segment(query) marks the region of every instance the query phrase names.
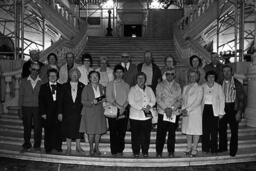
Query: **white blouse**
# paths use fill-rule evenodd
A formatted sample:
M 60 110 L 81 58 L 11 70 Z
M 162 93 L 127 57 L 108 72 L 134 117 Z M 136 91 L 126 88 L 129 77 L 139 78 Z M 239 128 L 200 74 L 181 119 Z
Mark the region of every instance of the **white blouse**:
M 128 95 L 128 101 L 131 107 L 130 108 L 130 113 L 129 117 L 130 119 L 139 120 L 147 120 L 151 118 L 149 117 L 145 117 L 145 115 L 142 109 L 146 107 L 148 105 L 152 107 L 155 105 L 156 101 L 156 99 L 153 90 L 149 87 L 146 86 L 145 90 L 141 89 L 137 84 L 136 86 L 132 87 Z
M 94 93 L 95 98 L 97 98 L 101 96 L 100 91 L 100 89 L 98 85 L 96 88 L 93 86 L 92 86 Z
M 71 88 L 71 93 L 73 102 L 75 102 L 77 94 L 78 84 L 78 82 L 70 82 Z

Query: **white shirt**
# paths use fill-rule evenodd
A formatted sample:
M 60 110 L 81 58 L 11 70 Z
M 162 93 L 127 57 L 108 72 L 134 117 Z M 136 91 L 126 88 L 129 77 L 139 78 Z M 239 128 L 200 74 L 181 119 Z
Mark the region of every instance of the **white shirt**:
M 126 70 L 129 70 L 130 64 L 130 62 L 126 63 L 126 65 L 123 61 L 121 64 Z
M 100 89 L 98 85 L 95 89 L 94 86 L 92 86 L 94 92 L 95 98 L 97 98 L 101 96 Z
M 78 87 L 77 89 L 78 83 L 79 82 L 70 82 L 71 86 L 71 93 L 73 102 L 75 102 L 77 94 L 77 91 Z
M 137 84 L 136 86 L 132 87 L 128 95 L 128 101 L 131 107 L 130 108 L 130 113 L 129 117 L 130 119 L 139 120 L 147 120 L 151 118 L 149 117 L 145 117 L 145 115 L 142 109 L 146 107 L 148 105 L 152 107 L 155 105 L 156 101 L 156 99 L 153 90 L 149 87 L 146 86 L 145 90 L 141 89 Z
M 57 101 L 56 100 L 57 91 L 55 90 L 52 94 L 53 101 Z M 56 85 L 57 87 L 57 82 L 54 83 L 50 82 L 49 81 L 50 88 L 52 92 L 52 85 Z
M 147 77 L 146 81 L 146 85 L 152 85 L 153 73 L 153 68 L 152 64 L 148 65 L 144 64 L 143 63 L 141 71 L 145 73 Z
M 31 84 L 33 89 L 34 89 L 38 81 L 41 81 L 41 79 L 38 75 L 37 78 L 34 80 L 32 79 L 30 75 L 29 75 L 27 79 L 28 80 L 29 80 Z
M 213 92 L 213 87 L 214 86 L 210 87 L 207 85 L 206 84 L 204 91 L 204 104 L 212 104 L 212 100 L 214 91 Z

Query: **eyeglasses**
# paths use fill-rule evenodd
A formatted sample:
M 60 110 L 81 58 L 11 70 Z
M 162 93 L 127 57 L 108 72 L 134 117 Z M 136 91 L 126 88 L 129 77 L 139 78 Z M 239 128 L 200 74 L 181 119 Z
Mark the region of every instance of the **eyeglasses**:
M 166 73 L 166 75 L 170 75 L 174 76 L 176 74 L 174 73 Z
M 32 71 L 37 71 L 38 73 L 40 69 L 31 68 Z

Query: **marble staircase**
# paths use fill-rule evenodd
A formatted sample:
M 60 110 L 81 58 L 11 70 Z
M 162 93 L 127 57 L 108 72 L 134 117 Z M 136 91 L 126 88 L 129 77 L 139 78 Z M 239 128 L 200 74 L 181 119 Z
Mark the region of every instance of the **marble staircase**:
M 149 153 L 149 157 L 145 158 L 141 157 L 137 159 L 133 158 L 131 146 L 131 132 L 127 131 L 125 139 L 126 143 L 124 153 L 122 157 L 113 157 L 110 152 L 110 147 L 109 132 L 103 135 L 101 140 L 100 147 L 102 154 L 101 156 L 89 157 L 89 146 L 87 142 L 82 141 L 82 148 L 86 151 L 82 153 L 75 152 L 75 143 L 72 144 L 72 156 L 67 156 L 64 154 L 66 149 L 66 144 L 64 141 L 62 147 L 64 152 L 60 153 L 46 154 L 43 149 L 44 145 L 42 140 L 42 152 L 37 152 L 33 151 L 22 153 L 21 148 L 23 141 L 23 128 L 21 119 L 18 116 L 15 108 L 9 108 L 9 113 L 4 113 L 0 114 L 0 157 L 4 157 L 45 162 L 55 163 L 78 164 L 83 165 L 106 166 L 133 167 L 162 167 L 185 166 L 202 165 L 217 164 L 232 163 L 256 161 L 256 128 L 246 126 L 245 120 L 242 121 L 239 126 L 239 149 L 236 157 L 230 157 L 228 152 L 220 153 L 216 155 L 201 153 L 201 142 L 199 145 L 197 157 L 188 157 L 184 155 L 184 153 L 186 146 L 186 139 L 184 135 L 182 135 L 179 127 L 176 133 L 176 139 L 175 158 L 167 158 L 167 149 L 165 145 L 164 150 L 163 158 L 156 158 L 155 149 L 156 131 L 152 129 Z M 230 139 L 230 131 L 228 131 L 228 136 Z

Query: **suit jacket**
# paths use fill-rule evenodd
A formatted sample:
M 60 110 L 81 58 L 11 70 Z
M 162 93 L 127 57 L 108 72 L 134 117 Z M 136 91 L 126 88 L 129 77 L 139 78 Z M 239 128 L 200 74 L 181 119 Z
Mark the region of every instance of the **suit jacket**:
M 133 65 L 130 61 L 130 65 L 128 70 L 125 69 L 125 72 L 123 78 L 126 83 L 129 84 L 130 87 L 136 85 L 136 76 L 138 72 L 137 67 L 134 63 Z
M 157 65 L 153 63 L 152 64 L 153 70 L 152 83 L 151 87 L 154 92 L 155 92 L 156 87 L 159 81 L 160 82 L 162 78 L 162 76 L 161 71 Z M 138 64 L 137 68 L 139 72 L 141 72 L 143 64 L 144 63 L 139 63 L 141 64 Z
M 81 100 L 81 96 L 84 86 L 85 85 L 80 82 L 78 82 L 77 96 L 76 97 L 75 102 L 73 102 L 72 97 L 71 91 L 71 87 L 70 82 L 67 82 L 62 85 L 60 96 L 58 103 L 58 113 L 62 113 L 63 115 L 71 113 L 77 113 L 81 114 L 82 105 Z
M 243 86 L 238 80 L 234 78 L 234 81 L 236 93 L 235 105 L 234 110 L 237 111 L 244 112 L 246 105 L 246 96 L 244 91 Z M 222 86 L 223 82 L 223 80 L 221 83 Z
M 40 79 L 37 83 L 34 89 L 33 88 L 31 84 L 30 80 L 27 79 L 29 78 L 23 78 L 21 81 L 20 85 L 19 98 L 19 106 L 32 107 L 37 107 L 39 106 L 38 99 L 39 92 L 42 82 Z
M 53 101 L 53 99 L 52 92 L 50 87 L 49 82 L 45 83 L 46 84 L 41 85 L 39 93 L 39 111 L 40 115 L 42 115 L 46 114 L 47 116 L 47 120 L 50 120 L 57 119 L 57 102 L 59 101 L 61 88 L 61 84 L 57 83 L 56 94 L 56 101 Z

